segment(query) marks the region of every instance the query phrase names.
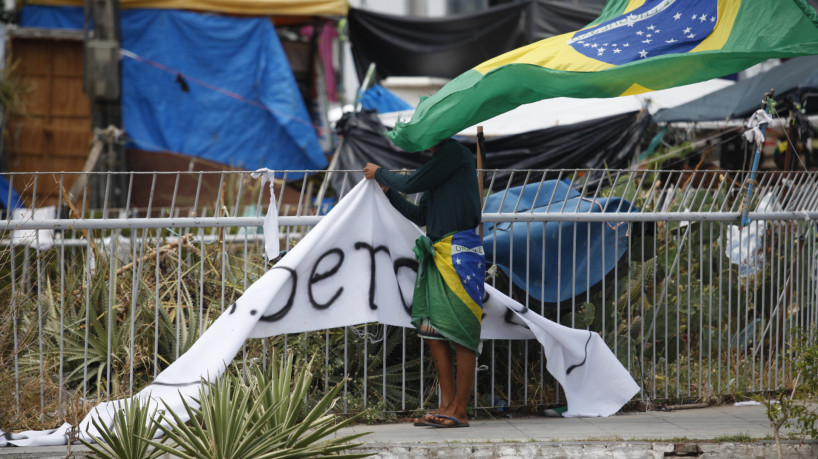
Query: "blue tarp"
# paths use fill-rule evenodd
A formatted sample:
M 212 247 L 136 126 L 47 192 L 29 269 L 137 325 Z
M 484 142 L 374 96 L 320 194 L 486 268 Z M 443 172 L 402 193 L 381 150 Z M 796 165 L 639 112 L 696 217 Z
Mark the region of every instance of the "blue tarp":
M 414 108 L 408 103 L 381 85 L 375 84 L 365 91 L 361 99 L 361 107 L 368 110 L 374 110 L 380 113 L 384 113 L 407 110 Z
M 283 49 L 270 19 L 262 17 L 233 17 L 176 10 L 122 9 L 121 14 L 122 48 L 126 51 L 122 60 L 122 108 L 124 129 L 136 148 L 149 151 L 170 151 L 203 158 L 231 166 L 249 169 L 265 167 L 275 170 L 323 169 L 326 165 L 326 160 Z M 26 6 L 22 11 L 20 25 L 24 27 L 82 29 L 83 25 L 83 8 L 65 7 Z
M 16 190 L 12 188 L 8 179 L 4 176 L 0 174 L 0 203 L 4 209 L 11 211 L 18 208 L 26 208 L 20 196 Z
M 520 288 L 527 291 L 532 298 L 548 303 L 559 303 L 584 293 L 599 282 L 627 252 L 629 245 L 629 225 L 616 223 L 560 222 L 535 223 L 515 222 L 516 223 L 484 224 L 484 245 L 487 261 L 496 264 Z M 509 189 L 507 193 L 499 192 L 488 197 L 485 212 L 582 213 L 614 212 L 635 212 L 639 210 L 621 198 L 595 199 L 584 198 L 566 182 L 550 180 Z

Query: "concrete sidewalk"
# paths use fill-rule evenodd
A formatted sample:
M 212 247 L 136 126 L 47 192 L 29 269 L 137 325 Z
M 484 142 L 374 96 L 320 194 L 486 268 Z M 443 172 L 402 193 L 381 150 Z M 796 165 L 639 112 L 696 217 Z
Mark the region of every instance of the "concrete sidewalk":
M 364 443 L 356 450 L 375 454 L 373 458 L 386 459 L 434 457 L 459 458 L 529 458 L 552 457 L 633 458 L 662 458 L 687 452 L 699 457 L 774 458 L 777 454 L 768 420 L 763 406 L 725 406 L 672 411 L 632 412 L 606 418 L 509 417 L 490 420 L 473 420 L 468 428 L 415 427 L 409 423 L 352 426 L 344 429 L 338 435 L 362 432 L 371 432 L 359 441 Z M 15 458 L 64 458 L 66 447 L 54 448 L 0 448 L 0 459 Z M 803 443 L 785 442 L 785 458 L 818 458 L 818 441 Z M 71 449 L 79 457 L 84 457 L 85 448 L 76 446 Z M 744 441 L 748 436 L 753 441 Z
M 372 432 L 360 440 L 364 443 L 360 450 L 376 453 L 376 458 L 446 457 L 451 458 L 483 457 L 490 458 L 580 457 L 611 457 L 624 458 L 663 457 L 677 449 L 702 452 L 700 457 L 776 457 L 777 453 L 770 426 L 763 406 L 725 406 L 673 411 L 631 412 L 605 418 L 556 418 L 544 417 L 500 418 L 492 420 L 472 420 L 468 428 L 415 427 L 409 423 L 353 426 L 339 433 Z M 818 458 L 818 443 L 786 442 L 785 457 Z M 753 442 L 735 442 L 742 437 L 751 437 Z

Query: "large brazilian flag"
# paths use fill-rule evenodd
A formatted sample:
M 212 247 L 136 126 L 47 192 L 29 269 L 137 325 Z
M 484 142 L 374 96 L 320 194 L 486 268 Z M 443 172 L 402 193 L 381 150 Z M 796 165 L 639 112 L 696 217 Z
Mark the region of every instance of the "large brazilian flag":
M 411 323 L 419 330 L 424 321 L 428 322 L 438 334 L 455 343 L 477 352 L 479 348 L 483 310 L 485 267 L 485 256 L 481 239 L 476 230 L 467 230 L 449 234 L 433 244 L 427 236 L 422 236 L 417 240 L 414 250 L 419 266 L 413 298 Z
M 422 100 L 408 123 L 399 123 L 387 136 L 397 145 L 409 151 L 424 150 L 463 129 L 524 104 L 553 97 L 597 98 L 629 95 L 694 83 L 733 73 L 770 58 L 818 54 L 818 18 L 815 11 L 803 0 L 609 0 L 598 19 L 579 31 L 552 37 L 511 51 L 483 63 L 457 77 L 432 96 Z

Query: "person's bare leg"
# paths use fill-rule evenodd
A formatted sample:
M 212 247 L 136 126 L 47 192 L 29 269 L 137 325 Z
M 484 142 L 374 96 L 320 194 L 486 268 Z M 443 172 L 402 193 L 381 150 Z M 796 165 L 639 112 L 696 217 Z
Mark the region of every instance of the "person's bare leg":
M 468 403 L 472 395 L 474 380 L 476 361 L 476 357 L 475 352 L 460 345 L 455 344 L 456 355 L 457 359 L 457 384 L 454 403 L 452 409 L 454 417 L 462 421 L 466 421 L 468 417 L 467 409 Z
M 455 377 L 454 362 L 450 346 L 448 341 L 440 340 L 427 340 L 433 360 L 438 376 L 441 393 L 441 400 L 439 408 L 436 412 L 446 412 L 454 402 L 455 396 Z
M 475 352 L 460 345 L 454 344 L 457 362 L 457 374 L 456 389 L 454 396 L 453 403 L 443 410 L 443 408 L 437 413 L 454 417 L 461 423 L 468 422 L 468 417 L 467 406 L 472 393 L 476 360 Z M 438 416 L 433 416 L 432 421 L 439 424 L 451 425 L 455 423 L 452 420 Z

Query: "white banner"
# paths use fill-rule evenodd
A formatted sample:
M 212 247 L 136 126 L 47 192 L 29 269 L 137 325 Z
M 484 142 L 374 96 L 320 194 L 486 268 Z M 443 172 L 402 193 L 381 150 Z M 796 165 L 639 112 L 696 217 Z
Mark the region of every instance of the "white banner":
M 412 249 L 421 231 L 396 211 L 374 181 L 364 180 L 355 187 L 332 211 L 268 272 L 248 288 L 246 292 L 219 317 L 187 352 L 156 377 L 155 381 L 136 395 L 158 408 L 160 398 L 175 408 L 182 408 L 181 397 L 196 396 L 201 378 L 212 381 L 219 378 L 247 338 L 257 338 L 368 323 L 410 327 L 410 309 L 417 266 Z M 567 416 L 608 416 L 617 412 L 640 389 L 596 332 L 568 328 L 547 320 L 486 284 L 482 339 L 537 339 L 543 344 L 549 372 L 563 385 L 568 405 Z M 67 424 L 52 432 L 29 432 L 5 435 L 9 443 L 20 446 L 65 444 Z M 92 415 L 110 421 L 116 401 L 98 405 L 80 424 L 81 433 L 92 427 Z

